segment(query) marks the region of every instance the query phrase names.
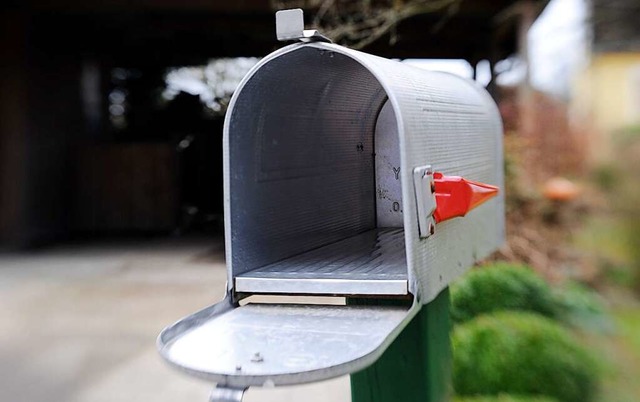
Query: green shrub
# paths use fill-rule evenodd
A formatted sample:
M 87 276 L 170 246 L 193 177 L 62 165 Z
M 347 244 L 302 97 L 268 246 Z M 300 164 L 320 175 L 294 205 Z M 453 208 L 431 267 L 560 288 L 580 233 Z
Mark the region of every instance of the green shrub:
M 601 297 L 595 292 L 589 288 L 576 282 L 569 282 L 563 286 L 552 289 L 555 305 L 556 315 L 559 320 L 572 326 L 587 330 L 603 332 L 612 331 L 613 325 L 607 314 Z
M 519 395 L 499 394 L 501 395 L 484 396 L 480 396 L 462 397 L 454 398 L 454 402 L 557 402 L 557 400 L 549 397 L 541 396 Z
M 595 361 L 588 352 L 579 345 L 570 332 L 560 325 L 549 319 L 536 314 L 524 312 L 498 312 L 481 316 L 455 327 L 452 335 L 453 355 L 453 382 L 456 393 L 460 395 L 497 395 L 501 393 L 524 395 L 528 394 L 549 396 L 564 402 L 589 402 L 595 393 L 599 369 Z
M 462 322 L 484 313 L 501 310 L 522 310 L 536 312 L 545 316 L 553 317 L 555 312 L 554 301 L 551 290 L 544 280 L 536 275 L 532 270 L 525 266 L 503 263 L 496 263 L 491 265 L 474 269 L 451 286 L 451 316 L 454 323 Z

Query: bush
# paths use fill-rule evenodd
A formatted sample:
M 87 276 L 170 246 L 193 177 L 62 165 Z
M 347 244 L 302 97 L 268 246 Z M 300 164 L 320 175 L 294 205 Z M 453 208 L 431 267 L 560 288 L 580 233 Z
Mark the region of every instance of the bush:
M 555 302 L 556 315 L 558 319 L 567 324 L 581 329 L 600 332 L 612 331 L 613 325 L 607 314 L 602 299 L 599 295 L 589 288 L 576 282 L 569 282 L 563 286 L 552 290 Z
M 548 285 L 530 269 L 526 266 L 503 263 L 496 263 L 491 265 L 473 270 L 452 285 L 451 290 L 451 316 L 454 323 L 462 322 L 484 313 L 501 310 L 522 310 L 536 312 L 545 316 L 553 317 L 555 312 L 553 295 Z
M 478 317 L 455 327 L 452 335 L 453 355 L 453 378 L 454 388 L 459 395 L 496 395 L 503 393 L 523 395 L 527 394 L 549 396 L 565 402 L 589 402 L 595 394 L 598 376 L 598 366 L 589 353 L 579 345 L 569 332 L 560 325 L 540 315 L 523 312 L 499 312 Z
M 552 398 L 541 396 L 518 395 L 500 394 L 501 395 L 489 396 L 478 396 L 468 397 L 454 398 L 454 402 L 557 402 L 557 400 Z

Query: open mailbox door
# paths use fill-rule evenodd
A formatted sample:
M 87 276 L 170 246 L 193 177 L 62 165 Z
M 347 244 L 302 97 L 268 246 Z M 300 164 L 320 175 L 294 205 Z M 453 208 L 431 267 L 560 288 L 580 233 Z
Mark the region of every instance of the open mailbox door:
M 411 307 L 292 304 L 249 304 L 235 308 L 228 299 L 181 321 L 165 330 L 159 338 L 160 352 L 171 364 L 188 373 L 212 381 L 225 388 L 243 389 L 252 386 L 267 386 L 296 384 L 324 380 L 359 370 L 373 363 L 400 331 L 411 315 Z
M 303 41 L 271 53 L 247 74 L 231 100 L 224 127 L 225 226 L 228 275 L 227 296 L 222 302 L 183 319 L 162 332 L 157 343 L 162 356 L 175 367 L 228 388 L 242 389 L 251 386 L 296 384 L 326 379 L 360 370 L 374 362 L 424 304 L 434 299 L 453 279 L 501 245 L 504 234 L 504 204 L 495 187 L 503 187 L 502 127 L 497 107 L 485 89 L 468 80 L 444 73 L 432 72 L 313 39 L 314 35 L 299 33 Z M 374 299 L 372 305 L 311 305 L 298 298 L 307 295 Z M 292 304 L 251 303 L 240 306 L 240 301 L 254 295 L 277 295 L 291 298 Z M 393 298 L 405 300 L 405 306 L 375 305 L 375 300 Z

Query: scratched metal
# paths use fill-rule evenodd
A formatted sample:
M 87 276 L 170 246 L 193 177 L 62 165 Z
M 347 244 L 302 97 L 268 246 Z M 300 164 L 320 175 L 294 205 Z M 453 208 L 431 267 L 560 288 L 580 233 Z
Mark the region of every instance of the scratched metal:
M 235 278 L 235 289 L 240 292 L 257 293 L 369 295 L 406 295 L 408 291 L 405 245 L 403 229 L 391 228 L 372 230 L 356 236 L 244 273 Z
M 243 86 L 228 114 L 226 125 L 226 212 L 229 223 L 227 235 L 231 244 L 229 260 L 234 276 L 355 235 L 375 228 L 373 137 L 374 126 L 385 95 L 372 74 L 362 70 L 361 66 L 351 58 L 313 48 L 300 48 L 299 52 L 280 58 L 276 57 L 253 73 Z
M 471 81 L 445 73 L 427 71 L 332 44 L 308 43 L 287 46 L 264 58 L 242 81 L 231 102 L 224 126 L 224 156 L 226 248 L 230 291 L 239 275 L 354 236 L 387 225 L 377 212 L 374 137 L 382 106 L 388 99 L 397 123 L 397 144 L 400 156 L 401 207 L 405 241 L 409 291 L 423 303 L 429 302 L 455 278 L 498 247 L 504 239 L 504 202 L 503 193 L 461 218 L 437 224 L 436 235 L 420 240 L 412 172 L 415 167 L 430 165 L 437 171 L 503 187 L 502 126 L 496 105 L 485 90 Z
M 378 117 L 374 135 L 375 157 L 376 189 L 376 210 L 377 226 L 382 227 L 403 227 L 402 200 L 402 188 L 400 178 L 401 165 L 397 121 L 391 104 L 387 99 Z
M 161 334 L 158 343 L 161 354 L 169 363 L 190 374 L 218 383 L 219 387 L 243 388 L 250 386 L 266 386 L 296 384 L 324 380 L 357 371 L 373 363 L 398 334 L 418 308 L 381 306 L 333 306 L 307 305 L 249 304 L 232 310 L 221 309 L 206 319 L 179 326 L 178 331 L 170 327 Z

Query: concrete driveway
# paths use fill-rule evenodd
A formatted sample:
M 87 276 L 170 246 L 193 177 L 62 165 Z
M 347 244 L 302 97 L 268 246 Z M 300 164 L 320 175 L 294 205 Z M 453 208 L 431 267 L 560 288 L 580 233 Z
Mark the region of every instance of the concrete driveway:
M 155 350 L 155 337 L 164 326 L 222 298 L 225 284 L 225 271 L 222 239 L 204 239 L 190 240 L 170 239 L 60 246 L 26 254 L 0 254 L 0 400 L 10 402 L 143 402 L 207 402 L 211 385 L 196 379 L 188 378 L 165 365 Z M 244 401 L 293 401 L 349 401 L 349 382 L 347 376 L 333 380 L 311 385 L 271 389 L 250 389 Z

